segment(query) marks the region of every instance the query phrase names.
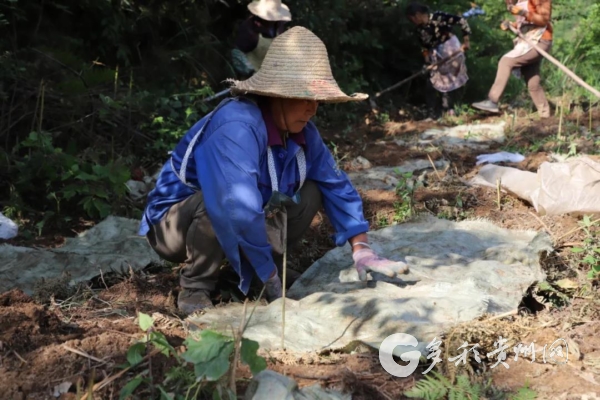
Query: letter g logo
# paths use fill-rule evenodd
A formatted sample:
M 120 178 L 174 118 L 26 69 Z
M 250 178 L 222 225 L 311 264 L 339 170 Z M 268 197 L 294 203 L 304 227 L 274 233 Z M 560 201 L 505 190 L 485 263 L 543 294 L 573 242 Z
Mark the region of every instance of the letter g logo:
M 400 355 L 400 359 L 410 363 L 404 366 L 396 363 L 393 358 L 393 350 L 398 346 L 407 346 L 416 347 L 418 343 L 417 339 L 411 335 L 403 333 L 397 333 L 387 337 L 380 345 L 379 354 L 380 362 L 385 371 L 394 376 L 403 378 L 409 376 L 417 369 L 421 352 L 417 350 L 407 352 Z

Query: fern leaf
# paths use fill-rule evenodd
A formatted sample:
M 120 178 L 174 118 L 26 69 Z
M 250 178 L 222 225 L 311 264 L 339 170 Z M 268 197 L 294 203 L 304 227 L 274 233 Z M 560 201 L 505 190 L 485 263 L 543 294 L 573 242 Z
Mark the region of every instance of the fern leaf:
M 457 387 L 463 397 L 462 398 L 473 400 L 476 400 L 480 398 L 482 390 L 482 388 L 480 384 L 476 382 L 472 382 L 467 375 L 462 375 L 457 378 Z
M 480 398 L 482 395 L 483 390 L 480 384 L 473 384 L 469 389 L 466 393 L 467 393 L 469 399 L 475 400 Z
M 515 396 L 510 399 L 513 400 L 533 400 L 537 398 L 537 392 L 531 389 L 530 390 L 527 383 L 525 386 L 519 389 Z
M 427 376 L 416 384 L 415 387 L 406 392 L 405 391 L 405 396 L 411 398 L 419 398 L 429 400 L 440 400 L 444 398 L 448 392 L 448 388 L 452 386 L 447 379 L 433 370 L 432 376 Z

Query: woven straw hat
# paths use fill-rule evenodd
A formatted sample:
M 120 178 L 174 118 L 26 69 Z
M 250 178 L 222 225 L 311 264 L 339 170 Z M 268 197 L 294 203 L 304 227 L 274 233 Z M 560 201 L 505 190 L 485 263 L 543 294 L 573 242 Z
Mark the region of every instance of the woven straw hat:
M 320 102 L 333 103 L 365 100 L 369 96 L 365 94 L 359 93 L 349 96 L 342 92 L 333 77 L 326 48 L 322 41 L 308 29 L 301 27 L 294 27 L 274 39 L 265 57 L 261 67 L 252 77 L 243 81 L 234 81 L 231 90 L 232 94 L 245 94 L 249 93 L 273 97 L 316 100 Z
M 253 1 L 247 6 L 251 13 L 259 17 L 264 20 L 269 21 L 291 21 L 291 15 L 288 5 L 282 4 L 281 0 L 257 0 Z

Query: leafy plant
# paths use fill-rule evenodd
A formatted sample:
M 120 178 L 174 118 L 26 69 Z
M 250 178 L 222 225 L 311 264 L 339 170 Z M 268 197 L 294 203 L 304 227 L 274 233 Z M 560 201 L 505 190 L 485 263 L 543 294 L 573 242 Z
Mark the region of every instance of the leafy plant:
M 230 360 L 234 350 L 234 338 L 222 335 L 209 330 L 205 330 L 200 333 L 199 338 L 190 337 L 185 340 L 186 352 L 182 354 L 183 358 L 194 366 L 195 373 L 197 380 L 217 381 L 225 375 L 230 367 Z M 246 338 L 242 338 L 241 343 L 241 361 L 249 366 L 252 373 L 255 375 L 266 368 L 266 360 L 257 355 L 258 343 Z
M 519 389 L 515 395 L 511 397 L 511 400 L 535 400 L 537 397 L 537 392 L 529 388 L 529 384 L 527 382 L 523 387 Z
M 348 157 L 348 154 L 340 155 L 339 148 L 334 142 L 330 142 L 329 145 L 331 148 L 331 152 L 334 159 L 335 165 L 339 168 L 340 164 Z
M 167 357 L 174 357 L 177 361 L 181 362 L 181 358 L 175 349 L 171 346 L 163 333 L 159 332 L 154 329 L 154 321 L 149 315 L 142 313 L 138 313 L 138 323 L 140 328 L 145 334 L 141 340 L 133 344 L 128 350 L 126 357 L 128 362 L 120 367 L 130 369 L 141 364 L 146 356 L 147 346 L 151 345 L 157 352 L 161 353 Z M 131 396 L 136 389 L 142 384 L 146 384 L 153 388 L 154 384 L 151 372 L 151 364 L 139 373 L 121 389 L 119 399 L 123 400 Z M 170 399 L 170 397 L 162 397 L 162 393 L 167 393 L 161 385 L 157 385 L 161 395 L 161 399 Z M 172 369 L 171 378 L 175 373 Z M 189 376 L 183 375 L 187 379 Z M 151 355 L 147 358 L 151 359 Z
M 468 377 L 464 375 L 457 376 L 456 381 L 454 384 L 447 378 L 435 371 L 431 371 L 432 376 L 428 374 L 425 378 L 417 382 L 415 387 L 404 393 L 408 398 L 419 398 L 429 400 L 437 400 L 446 398 L 459 400 L 468 399 L 479 399 L 484 390 L 480 384 L 472 384 Z
M 398 181 L 396 185 L 396 194 L 401 201 L 394 204 L 395 212 L 394 217 L 394 221 L 398 223 L 403 222 L 413 214 L 413 198 L 415 187 L 413 176 L 413 172 L 408 172 L 402 173 L 397 170 L 395 171 L 398 177 Z
M 196 398 L 200 391 L 208 391 L 216 399 L 236 399 L 235 393 L 223 382 L 227 372 L 236 367 L 231 361 L 235 359 L 235 352 L 239 349 L 240 361 L 248 366 L 252 374 L 257 374 L 267 367 L 266 360 L 257 354 L 259 347 L 258 342 L 245 338 L 235 338 L 223 335 L 210 330 L 203 330 L 197 335 L 191 335 L 184 341 L 185 351 L 180 354 L 170 345 L 164 334 L 155 330 L 153 319 L 147 314 L 139 313 L 138 318 L 140 329 L 145 332 L 144 337 L 129 347 L 127 354 L 127 362 L 121 368 L 132 369 L 141 365 L 145 359 L 151 360 L 152 354 L 146 355 L 149 346 L 153 348 L 155 353 L 162 353 L 165 357 L 174 359 L 177 364 L 166 372 L 164 381 L 160 385 L 153 381 L 150 364 L 137 374 L 121 389 L 120 396 L 121 400 L 128 398 L 142 385 L 146 385 L 152 391 L 157 390 L 161 400 L 181 400 L 190 398 Z
M 43 227 L 50 218 L 61 216 L 66 209 L 71 214 L 78 209 L 92 218 L 105 218 L 114 210 L 113 205 L 123 198 L 127 192 L 126 182 L 130 176 L 129 169 L 120 161 L 109 161 L 103 164 L 92 154 L 84 153 L 76 155 L 72 150 L 55 147 L 53 137 L 50 133 L 34 131 L 13 149 L 14 164 L 9 166 L 17 178 L 14 180 L 15 192 L 22 199 L 37 207 L 41 195 L 46 208 L 44 217 L 37 225 L 40 234 Z
M 597 277 L 600 273 L 600 244 L 597 237 L 597 232 L 591 229 L 597 225 L 598 221 L 592 221 L 590 216 L 584 216 L 579 223 L 586 236 L 583 242 L 583 247 L 573 247 L 570 252 L 582 255 L 581 262 L 589 266 L 590 269 L 587 274 L 588 278 L 593 279 Z
M 550 283 L 546 281 L 542 281 L 537 284 L 535 290 L 534 296 L 540 303 L 552 305 L 556 307 L 560 307 L 565 305 L 569 303 L 570 297 L 566 294 L 565 294 L 560 286 L 556 285 L 557 287 Z
M 461 375 L 457 376 L 455 382 L 452 382 L 441 374 L 435 371 L 431 371 L 425 378 L 417 382 L 415 386 L 403 394 L 407 397 L 429 400 L 439 400 L 443 399 L 460 400 L 475 400 L 487 398 L 492 398 L 516 400 L 532 400 L 537 397 L 537 393 L 526 385 L 518 390 L 514 395 L 502 393 L 498 389 L 493 387 L 491 383 L 491 379 L 485 384 L 471 381 L 467 375 Z

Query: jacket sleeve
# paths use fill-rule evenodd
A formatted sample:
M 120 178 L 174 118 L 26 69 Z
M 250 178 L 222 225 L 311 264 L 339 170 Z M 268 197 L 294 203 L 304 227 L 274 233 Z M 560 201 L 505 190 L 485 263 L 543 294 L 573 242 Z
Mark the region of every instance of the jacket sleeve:
M 464 17 L 443 12 L 434 12 L 434 20 L 441 25 L 446 25 L 452 27 L 456 25 L 460 25 L 463 36 L 470 36 L 472 33 L 471 29 L 467 21 Z
M 307 153 L 310 163 L 307 173 L 307 178 L 317 183 L 322 195 L 324 209 L 336 232 L 334 239 L 337 246 L 342 246 L 352 237 L 369 231 L 369 223 L 364 219 L 362 201 L 357 191 L 351 183 L 345 172 L 340 170 L 329 150 L 321 138 L 317 130 L 309 125 L 306 133 Z
M 260 168 L 260 155 L 267 142 L 261 143 L 255 131 L 248 124 L 234 121 L 225 123 L 216 129 L 207 140 L 195 149 L 194 156 L 203 162 L 197 162 L 197 174 L 204 196 L 205 206 L 217 238 L 223 247 L 226 257 L 232 261 L 236 260 L 242 263 L 240 252 L 252 266 L 261 280 L 265 282 L 272 273 L 275 267 L 267 237 L 262 197 L 258 187 L 258 180 Z
M 552 9 L 550 0 L 538 0 L 534 2 L 536 6 L 536 12 L 531 11 L 527 13 L 526 20 L 538 26 L 547 26 L 550 22 Z

